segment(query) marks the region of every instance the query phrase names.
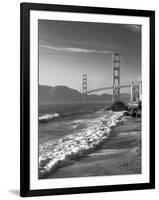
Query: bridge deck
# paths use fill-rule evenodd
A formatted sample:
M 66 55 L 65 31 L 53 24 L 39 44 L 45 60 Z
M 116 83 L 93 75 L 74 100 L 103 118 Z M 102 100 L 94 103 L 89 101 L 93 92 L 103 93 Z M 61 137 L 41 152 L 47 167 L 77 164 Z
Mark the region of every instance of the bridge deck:
M 104 90 L 109 90 L 113 89 L 113 86 L 109 86 L 111 87 L 107 87 L 99 88 L 87 91 L 87 94 L 90 93 L 96 92 Z M 125 84 L 127 85 L 120 85 L 114 87 L 116 88 L 127 88 L 132 86 L 132 84 Z M 137 82 L 133 83 L 134 87 L 136 85 L 138 85 L 142 82 Z

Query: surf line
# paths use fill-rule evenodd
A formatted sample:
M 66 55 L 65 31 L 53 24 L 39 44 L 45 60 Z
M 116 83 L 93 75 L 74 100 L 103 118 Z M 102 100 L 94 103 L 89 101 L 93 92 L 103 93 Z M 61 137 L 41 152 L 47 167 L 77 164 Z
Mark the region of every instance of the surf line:
M 57 140 L 50 141 L 40 145 L 39 148 L 39 177 L 41 178 L 50 172 L 60 167 L 65 165 L 70 161 L 68 160 L 73 159 L 89 153 L 105 140 L 106 140 L 111 132 L 111 127 L 116 126 L 118 122 L 122 121 L 121 117 L 123 116 L 123 112 L 115 112 L 109 111 L 107 115 L 99 118 L 94 126 L 89 129 L 89 128 L 75 134 L 66 135 L 66 136 Z

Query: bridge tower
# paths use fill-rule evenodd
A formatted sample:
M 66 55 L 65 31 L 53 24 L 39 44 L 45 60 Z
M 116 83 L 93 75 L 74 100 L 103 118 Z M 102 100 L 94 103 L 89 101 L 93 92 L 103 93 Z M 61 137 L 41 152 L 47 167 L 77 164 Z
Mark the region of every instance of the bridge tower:
M 87 96 L 87 74 L 83 74 L 83 91 L 82 100 L 84 103 L 87 99 L 86 100 Z
M 132 82 L 131 87 L 131 102 L 134 103 L 132 102 L 137 103 L 141 100 L 142 96 L 141 98 L 142 90 L 142 84 L 137 82 L 138 83 Z
M 120 84 L 120 57 L 119 53 L 116 53 L 116 51 L 113 55 L 113 60 L 112 58 L 113 66 L 113 97 L 112 101 L 115 102 L 117 102 L 119 100 L 120 96 L 120 88 L 118 87 Z

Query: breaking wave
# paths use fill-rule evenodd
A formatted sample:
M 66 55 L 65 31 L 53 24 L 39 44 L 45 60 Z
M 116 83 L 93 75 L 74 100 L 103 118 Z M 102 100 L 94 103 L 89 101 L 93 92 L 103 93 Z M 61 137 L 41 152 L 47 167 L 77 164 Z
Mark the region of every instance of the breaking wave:
M 93 126 L 84 129 L 80 132 L 64 136 L 63 138 L 55 140 L 50 141 L 43 144 L 39 145 L 39 177 L 41 178 L 45 175 L 49 173 L 51 171 L 56 169 L 60 166 L 66 165 L 69 161 L 71 159 L 81 156 L 90 152 L 94 149 L 105 140 L 107 139 L 111 131 L 111 127 L 116 125 L 118 122 L 122 120 L 121 117 L 123 116 L 123 112 L 111 112 L 110 110 L 109 115 L 107 115 L 103 116 L 96 119 L 96 121 Z
M 59 117 L 61 116 L 57 113 L 53 113 L 55 114 L 44 114 L 40 116 L 39 117 L 39 121 L 42 122 L 48 122 L 48 121 Z

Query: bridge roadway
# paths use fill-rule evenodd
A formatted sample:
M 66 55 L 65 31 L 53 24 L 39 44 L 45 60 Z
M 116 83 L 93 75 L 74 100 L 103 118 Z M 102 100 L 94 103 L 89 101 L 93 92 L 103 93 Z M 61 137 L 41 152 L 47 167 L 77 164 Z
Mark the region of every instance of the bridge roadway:
M 111 87 L 107 87 L 99 88 L 87 91 L 87 94 L 100 91 L 105 90 L 109 90 L 114 88 L 113 86 L 109 86 Z M 131 84 L 121 85 L 115 86 L 115 88 L 125 88 L 131 87 L 133 84 L 133 86 L 141 84 L 141 82 L 135 82 Z

